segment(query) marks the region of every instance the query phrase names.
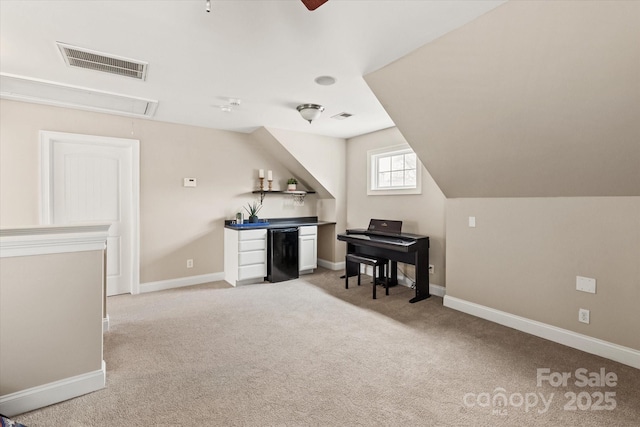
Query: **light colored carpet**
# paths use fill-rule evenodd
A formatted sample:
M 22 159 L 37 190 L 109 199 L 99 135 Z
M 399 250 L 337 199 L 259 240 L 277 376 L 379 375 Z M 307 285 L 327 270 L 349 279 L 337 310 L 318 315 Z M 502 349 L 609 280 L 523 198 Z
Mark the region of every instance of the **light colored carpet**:
M 407 303 L 414 291 L 403 287 L 392 288 L 388 297 L 381 291 L 377 300 L 372 300 L 370 284 L 345 290 L 339 272 L 323 270 L 294 281 L 232 288 L 222 282 L 142 295 L 110 297 L 108 303 L 112 329 L 105 335 L 105 358 L 107 369 L 106 389 L 13 418 L 29 426 L 412 426 L 637 426 L 640 418 L 640 371 L 442 307 L 442 299 L 435 297 L 413 304 Z M 571 380 L 566 387 L 536 386 L 536 368 L 549 368 L 552 372 L 599 371 L 602 367 L 617 374 L 618 382 L 615 387 L 578 388 Z M 615 392 L 614 410 L 564 409 L 569 400 L 564 393 L 593 392 Z M 502 390 L 512 400 L 505 406 L 493 405 L 492 398 Z M 547 411 L 539 396 L 547 400 L 554 394 Z M 580 404 L 585 409 L 587 401 L 583 394 Z M 529 409 L 518 396 L 529 400 Z M 534 393 L 539 401 L 533 407 Z

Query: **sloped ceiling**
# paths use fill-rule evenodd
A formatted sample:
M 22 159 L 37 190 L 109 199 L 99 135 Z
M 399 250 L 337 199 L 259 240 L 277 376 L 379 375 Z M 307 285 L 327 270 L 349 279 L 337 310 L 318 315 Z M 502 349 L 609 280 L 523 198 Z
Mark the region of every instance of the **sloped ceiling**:
M 466 25 L 417 50 L 364 78 L 447 197 L 640 196 L 640 2 L 612 1 L 544 1 L 510 1 Z
M 303 164 L 294 154 L 294 153 L 285 146 L 282 141 L 274 135 L 272 130 L 263 127 L 257 130 L 252 133 L 256 148 L 261 150 L 287 168 L 298 181 L 300 185 L 300 189 L 315 191 L 319 198 L 330 198 L 334 197 L 316 177 L 307 169 L 308 165 Z

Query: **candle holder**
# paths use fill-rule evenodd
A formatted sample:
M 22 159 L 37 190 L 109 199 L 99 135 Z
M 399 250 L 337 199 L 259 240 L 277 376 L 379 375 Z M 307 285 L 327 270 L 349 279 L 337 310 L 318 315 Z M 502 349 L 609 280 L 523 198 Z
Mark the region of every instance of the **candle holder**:
M 268 181 L 268 191 L 272 191 L 272 184 L 273 180 L 271 179 L 269 180 Z
M 260 181 L 259 188 L 260 190 L 264 190 L 264 177 L 260 177 L 259 180 Z

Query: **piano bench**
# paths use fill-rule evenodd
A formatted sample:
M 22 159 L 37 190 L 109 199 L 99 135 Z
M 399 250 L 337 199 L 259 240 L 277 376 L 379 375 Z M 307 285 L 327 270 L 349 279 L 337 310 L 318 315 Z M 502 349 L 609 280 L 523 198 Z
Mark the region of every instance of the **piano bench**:
M 388 259 L 366 255 L 351 253 L 346 255 L 345 259 L 346 261 L 345 266 L 345 270 L 347 270 L 347 266 L 349 262 L 358 263 L 357 275 L 358 279 L 357 283 L 360 287 L 361 279 L 360 264 L 370 265 L 373 269 L 373 299 L 376 299 L 376 268 L 381 269 L 384 277 L 385 289 L 386 295 L 389 295 L 388 284 L 389 286 L 389 279 L 387 270 L 387 266 L 389 261 Z M 347 271 L 345 271 L 345 289 L 348 289 L 348 281 L 349 277 Z

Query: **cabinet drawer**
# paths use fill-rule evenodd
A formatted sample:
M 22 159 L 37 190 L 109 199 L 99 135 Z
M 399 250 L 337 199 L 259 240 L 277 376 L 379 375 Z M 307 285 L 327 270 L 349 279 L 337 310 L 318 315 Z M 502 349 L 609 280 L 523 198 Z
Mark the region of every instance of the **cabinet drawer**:
M 239 240 L 241 241 L 245 240 L 266 239 L 266 235 L 267 231 L 266 229 L 259 229 L 255 230 L 243 230 L 239 231 Z
M 256 264 L 252 265 L 243 266 L 238 268 L 238 280 L 242 280 L 256 278 L 264 278 L 266 275 L 266 264 Z
M 266 249 L 266 240 L 262 239 L 263 240 L 254 240 L 240 241 L 239 244 L 239 251 L 242 252 L 249 251 L 262 250 Z
M 246 252 L 239 253 L 238 257 L 239 265 L 244 266 L 254 264 L 265 264 L 266 260 L 266 253 L 263 249 L 258 251 L 254 251 Z
M 300 226 L 298 232 L 299 236 L 308 235 L 317 235 L 317 226 Z

